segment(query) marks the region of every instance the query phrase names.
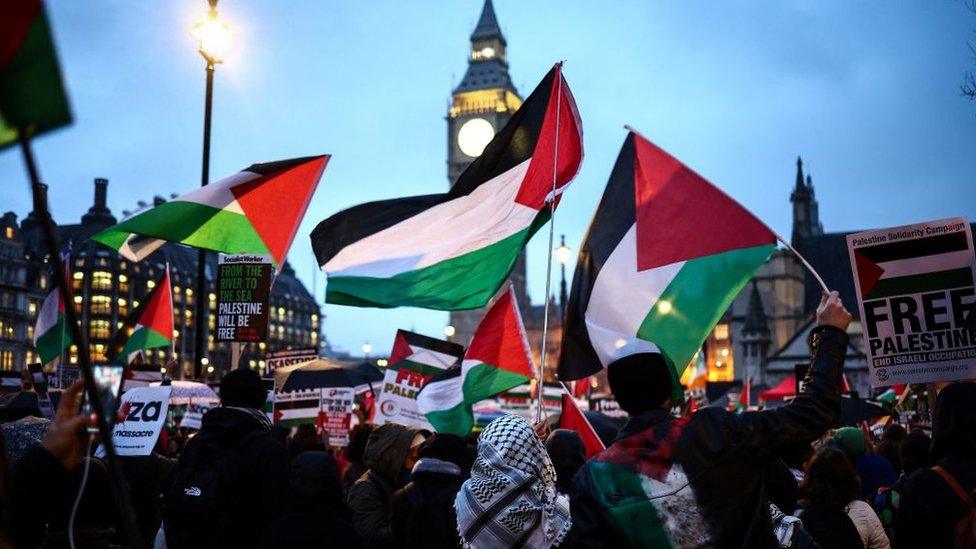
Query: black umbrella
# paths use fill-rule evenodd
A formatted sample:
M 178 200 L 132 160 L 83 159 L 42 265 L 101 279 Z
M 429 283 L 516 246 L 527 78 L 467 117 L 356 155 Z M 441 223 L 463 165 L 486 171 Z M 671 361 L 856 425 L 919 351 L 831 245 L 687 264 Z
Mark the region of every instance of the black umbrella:
M 852 426 L 857 426 L 863 421 L 868 421 L 889 414 L 884 408 L 876 404 L 861 399 L 849 397 L 841 397 L 841 406 L 840 415 L 835 427 Z
M 357 363 L 336 361 L 325 359 L 316 359 L 311 361 L 281 368 L 276 371 L 276 390 L 285 392 L 309 389 L 340 387 L 356 387 L 361 385 L 381 382 L 384 376 L 383 372 L 368 362 Z

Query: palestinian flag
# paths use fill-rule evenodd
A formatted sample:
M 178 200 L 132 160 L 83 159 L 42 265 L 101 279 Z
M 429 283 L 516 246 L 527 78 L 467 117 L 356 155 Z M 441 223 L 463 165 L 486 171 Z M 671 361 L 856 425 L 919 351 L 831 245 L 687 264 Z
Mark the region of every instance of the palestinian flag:
M 119 354 L 127 358 L 126 362 L 131 362 L 137 354 L 145 350 L 163 347 L 172 347 L 174 329 L 172 295 L 169 269 L 168 264 L 162 278 L 144 299 L 126 322 L 127 326 L 132 326 L 131 332 L 123 330 L 122 338 L 125 333 L 129 334 Z M 116 349 L 117 341 L 120 336 L 118 334 L 110 345 L 110 349 Z
M 270 254 L 280 269 L 328 161 L 329 155 L 322 155 L 253 165 L 236 174 L 145 211 L 95 235 L 92 239 L 111 248 L 132 261 L 140 261 L 168 241 L 229 254 Z
M 6 0 L 0 12 L 0 149 L 17 142 L 19 129 L 24 128 L 33 136 L 71 123 L 72 118 L 53 41 L 51 29 L 43 3 L 39 0 Z
M 951 219 L 929 223 L 955 225 L 958 230 L 917 238 L 853 248 L 851 252 L 861 299 L 865 301 L 887 297 L 941 290 L 948 288 L 969 287 L 974 285 L 972 262 L 972 253 L 967 232 L 967 225 L 963 219 Z M 889 234 L 907 231 L 911 227 L 900 227 L 884 231 Z M 856 240 L 860 235 L 851 235 L 850 239 Z
M 582 158 L 582 133 L 574 99 L 558 65 L 551 70 L 505 126 L 485 148 L 483 154 L 464 171 L 448 193 L 394 199 L 362 204 L 336 214 L 320 223 L 311 234 L 313 248 L 322 270 L 328 274 L 326 302 L 361 307 L 413 306 L 443 310 L 473 309 L 484 306 L 497 292 L 512 269 L 518 255 L 535 231 L 549 219 L 551 201 L 560 195 L 578 171 Z M 553 176 L 557 181 L 553 197 Z
M 752 382 L 751 377 L 747 377 L 744 381 L 743 386 L 740 392 L 736 405 L 736 409 L 743 411 L 748 410 L 751 400 L 751 384 Z
M 70 333 L 67 326 L 65 314 L 65 302 L 59 287 L 55 287 L 47 296 L 43 302 L 38 315 L 34 332 L 33 343 L 38 355 L 38 360 L 43 364 L 48 364 L 60 355 L 62 351 L 72 344 Z
M 418 365 L 417 371 L 427 370 L 422 366 L 431 366 L 437 369 L 436 374 L 463 359 L 464 347 L 459 344 L 442 340 L 405 330 L 398 330 L 396 334 L 393 347 L 390 354 L 388 369 L 397 370 L 402 366 L 401 362 L 410 361 L 411 357 L 421 359 L 420 362 L 411 361 Z
M 317 423 L 322 401 L 322 389 L 308 389 L 298 391 L 276 392 L 273 407 L 273 422 L 284 427 L 290 427 L 305 423 L 313 425 Z
M 578 379 L 595 373 L 622 355 L 640 351 L 660 352 L 673 367 L 674 386 L 680 398 L 679 378 L 709 333 L 742 287 L 775 248 L 775 233 L 728 196 L 673 157 L 633 131 L 626 138 L 580 252 L 567 309 L 558 376 L 564 381 Z
M 587 460 L 602 451 L 606 448 L 592 426 L 578 406 L 572 396 L 564 393 L 561 398 L 561 412 L 558 425 L 558 428 L 573 430 L 579 434 L 584 446 Z
M 434 378 L 422 388 L 417 398 L 418 409 L 439 432 L 449 432 L 463 436 L 469 433 L 474 425 L 473 404 L 529 381 L 534 375 L 533 361 L 513 290 L 509 288 L 489 309 L 474 334 L 460 366 L 456 366 Z

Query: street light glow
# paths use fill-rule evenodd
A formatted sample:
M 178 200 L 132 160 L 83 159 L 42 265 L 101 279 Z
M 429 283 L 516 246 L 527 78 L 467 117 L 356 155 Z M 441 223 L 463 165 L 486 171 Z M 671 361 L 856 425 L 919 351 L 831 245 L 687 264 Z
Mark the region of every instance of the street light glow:
M 211 7 L 206 18 L 196 24 L 192 31 L 192 35 L 198 40 L 199 46 L 198 52 L 211 64 L 221 63 L 225 52 L 231 40 L 230 28 L 218 19 L 216 7 L 216 1 L 211 1 Z
M 366 355 L 369 355 L 372 351 L 372 346 L 369 342 L 365 342 L 362 346 L 361 348 L 362 352 Z
M 662 300 L 657 305 L 659 313 L 664 314 L 669 314 L 672 310 L 672 306 L 671 302 Z
M 568 265 L 572 258 L 572 250 L 563 243 L 555 249 L 555 253 L 557 260 L 560 264 L 564 266 Z
M 455 327 L 451 325 L 447 325 L 444 329 L 444 335 L 447 337 L 452 337 L 455 335 L 456 331 Z

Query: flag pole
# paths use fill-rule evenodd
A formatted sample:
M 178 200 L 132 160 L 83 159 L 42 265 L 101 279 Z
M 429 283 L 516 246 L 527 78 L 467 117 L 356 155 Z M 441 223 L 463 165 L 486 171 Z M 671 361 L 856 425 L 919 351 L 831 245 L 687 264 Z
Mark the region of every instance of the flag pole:
M 543 326 L 538 387 L 538 399 L 536 419 L 537 423 L 543 420 L 544 383 L 547 354 L 547 340 L 549 321 L 552 263 L 552 259 L 554 243 L 554 227 L 558 166 L 559 128 L 561 109 L 562 76 L 561 72 L 563 61 L 556 63 L 557 108 L 556 112 L 552 180 L 552 195 L 550 201 L 550 214 L 546 271 L 546 278 L 544 304 Z
M 29 133 L 26 128 L 22 127 L 17 129 L 19 142 L 29 176 L 32 193 L 39 210 L 48 251 L 53 268 L 55 284 L 65 298 L 65 319 L 71 331 L 72 339 L 78 347 L 78 360 L 84 386 L 84 391 L 88 398 L 88 402 L 95 414 L 100 441 L 104 447 L 114 494 L 118 500 L 123 526 L 130 545 L 134 547 L 142 547 L 141 533 L 136 526 L 135 519 L 126 481 L 115 449 L 112 434 L 95 381 L 89 352 L 88 339 L 81 325 L 70 294 L 62 260 L 59 253 L 56 232 L 48 207 L 47 197 L 42 194 L 40 177 L 31 146 Z
M 775 234 L 776 238 L 795 256 L 814 277 L 821 287 L 824 293 L 829 293 L 830 291 L 822 278 L 816 270 L 812 266 L 791 244 L 778 234 Z

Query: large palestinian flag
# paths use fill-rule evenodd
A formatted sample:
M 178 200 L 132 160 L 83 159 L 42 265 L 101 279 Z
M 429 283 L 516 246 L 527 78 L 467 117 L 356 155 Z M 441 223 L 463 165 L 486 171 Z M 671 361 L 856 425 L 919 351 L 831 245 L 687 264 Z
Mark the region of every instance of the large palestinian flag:
M 44 300 L 38 314 L 33 336 L 33 343 L 38 355 L 38 359 L 42 364 L 46 364 L 58 357 L 63 350 L 71 345 L 71 336 L 66 323 L 64 299 L 59 287 L 55 287 Z
M 172 297 L 169 268 L 167 268 L 161 281 L 156 284 L 139 308 L 134 311 L 127 324 L 133 327 L 126 340 L 120 355 L 126 357 L 128 362 L 132 361 L 136 354 L 149 349 L 172 346 L 174 327 Z
M 17 141 L 19 128 L 24 128 L 31 136 L 72 123 L 72 118 L 53 41 L 51 29 L 43 3 L 39 0 L 5 0 L 0 11 L 0 149 Z
M 448 193 L 394 199 L 363 204 L 340 212 L 320 223 L 311 234 L 312 244 L 321 269 L 328 274 L 326 302 L 363 307 L 415 306 L 443 310 L 482 308 L 496 293 L 512 269 L 518 255 L 535 231 L 549 219 L 554 177 L 557 197 L 577 173 L 582 157 L 582 132 L 573 97 L 558 65 L 551 70 L 505 126 L 486 147 L 483 153 L 463 172 Z
M 641 351 L 660 352 L 672 366 L 676 390 L 680 390 L 678 379 L 713 327 L 746 282 L 774 249 L 776 238 L 772 231 L 728 196 L 673 157 L 633 131 L 626 138 L 580 252 L 568 306 L 558 374 L 564 382 L 591 375 L 623 355 Z
M 477 402 L 527 382 L 534 376 L 534 365 L 513 289 L 509 288 L 489 309 L 474 334 L 461 364 L 434 378 L 422 388 L 417 398 L 417 406 L 437 431 L 454 433 L 463 436 L 470 432 L 474 424 L 472 406 Z
M 464 347 L 459 344 L 442 340 L 405 330 L 398 330 L 395 337 L 394 344 L 389 357 L 389 367 L 395 369 L 400 362 L 406 360 L 415 355 L 429 355 L 442 369 L 454 364 L 463 357 Z
M 181 196 L 128 219 L 95 235 L 92 239 L 118 251 L 123 256 L 133 261 L 140 261 L 168 241 L 229 254 L 247 253 L 271 255 L 276 265 L 281 266 L 329 159 L 328 154 L 253 165 L 229 177 Z

